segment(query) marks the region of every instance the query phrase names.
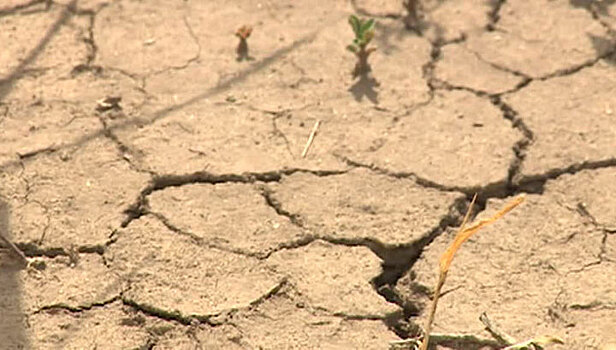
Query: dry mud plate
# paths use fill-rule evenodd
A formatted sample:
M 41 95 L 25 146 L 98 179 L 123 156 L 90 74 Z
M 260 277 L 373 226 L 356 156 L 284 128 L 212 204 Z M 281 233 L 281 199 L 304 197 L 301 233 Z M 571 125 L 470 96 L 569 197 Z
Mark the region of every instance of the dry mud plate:
M 433 341 L 432 349 L 457 350 L 502 349 L 478 319 L 484 311 L 500 330 L 521 342 L 542 335 L 559 336 L 566 343 L 545 348 L 557 350 L 612 350 L 616 348 L 616 76 L 616 2 L 571 0 L 421 0 L 417 17 L 410 16 L 400 0 L 139 1 L 135 0 L 2 0 L 0 6 L 0 230 L 33 263 L 27 268 L 6 241 L 0 244 L 0 349 L 388 349 L 391 342 L 419 336 L 425 321 L 437 276 L 438 259 L 452 240 L 474 193 L 479 194 L 472 220 L 489 217 L 514 197 L 523 193 L 527 200 L 504 218 L 471 238 L 456 256 L 440 299 L 432 332 L 458 337 L 456 341 Z M 376 19 L 370 74 L 353 78 L 354 55 L 344 48 L 354 40 L 347 18 L 352 14 Z M 235 31 L 243 25 L 252 26 L 247 60 L 237 60 Z

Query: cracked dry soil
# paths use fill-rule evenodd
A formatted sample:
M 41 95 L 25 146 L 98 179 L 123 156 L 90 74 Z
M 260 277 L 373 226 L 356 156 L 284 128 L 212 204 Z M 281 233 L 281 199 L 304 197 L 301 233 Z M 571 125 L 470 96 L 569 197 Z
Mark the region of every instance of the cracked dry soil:
M 512 196 L 527 192 L 527 203 L 466 243 L 455 260 L 436 316 L 435 331 L 490 337 L 477 318 L 484 310 L 503 330 L 521 341 L 544 333 L 560 336 L 567 342 L 552 349 L 597 349 L 616 340 L 616 185 L 616 5 L 615 1 L 543 0 L 422 0 L 422 15 L 413 31 L 405 28 L 402 0 L 308 1 L 276 0 L 251 1 L 5 0 L 0 3 L 0 209 L 0 229 L 29 257 L 40 257 L 47 267 L 40 271 L 21 268 L 8 249 L 0 248 L 0 349 L 387 349 L 390 341 L 414 336 L 414 328 L 423 322 L 440 254 L 451 240 L 473 193 L 479 194 L 478 218 L 487 216 Z M 344 50 L 352 35 L 346 20 L 351 13 L 377 18 L 375 52 L 370 59 L 378 85 L 352 81 L 353 56 Z M 248 42 L 254 61 L 236 62 L 234 31 L 245 23 L 255 28 Z M 315 121 L 322 125 L 306 158 L 300 156 Z M 438 349 L 489 349 L 478 344 L 439 344 Z M 101 105 L 103 98 L 121 97 L 119 105 Z

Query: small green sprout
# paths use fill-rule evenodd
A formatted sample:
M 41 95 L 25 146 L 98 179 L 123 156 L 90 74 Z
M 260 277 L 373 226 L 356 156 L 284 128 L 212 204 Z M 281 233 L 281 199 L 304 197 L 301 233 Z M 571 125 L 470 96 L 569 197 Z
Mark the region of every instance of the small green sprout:
M 353 72 L 354 77 L 365 75 L 372 70 L 368 62 L 368 56 L 377 49 L 374 47 L 367 47 L 375 35 L 375 19 L 361 19 L 354 15 L 349 16 L 349 22 L 355 35 L 355 37 L 352 44 L 347 46 L 347 50 L 355 54 L 358 59 L 358 61 Z

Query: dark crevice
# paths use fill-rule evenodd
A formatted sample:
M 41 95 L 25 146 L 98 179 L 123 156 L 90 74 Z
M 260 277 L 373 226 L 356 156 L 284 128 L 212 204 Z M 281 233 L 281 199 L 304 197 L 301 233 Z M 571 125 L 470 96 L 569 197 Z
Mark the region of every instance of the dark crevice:
M 94 245 L 83 245 L 76 248 L 77 253 L 90 254 L 97 254 L 102 256 L 105 253 L 106 247 L 105 245 L 96 244 Z
M 197 46 L 197 51 L 194 56 L 186 61 L 182 66 L 176 67 L 173 69 L 180 70 L 178 69 L 183 69 L 189 66 L 191 63 L 199 61 L 201 57 L 202 47 L 200 42 L 192 27 L 189 23 L 187 18 L 185 17 L 184 16 L 183 20 L 186 27 L 190 36 L 193 40 Z
M 594 58 L 580 64 L 558 70 L 540 77 L 531 77 L 522 72 L 516 71 L 504 66 L 499 65 L 484 59 L 474 52 L 475 55 L 483 62 L 498 70 L 511 74 L 518 77 L 523 78 L 514 87 L 508 90 L 497 93 L 491 93 L 487 91 L 476 89 L 461 85 L 455 85 L 437 78 L 430 74 L 429 84 L 430 90 L 458 90 L 470 92 L 480 97 L 488 97 L 493 98 L 515 93 L 523 89 L 535 81 L 546 81 L 553 78 L 562 77 L 574 74 L 586 68 L 589 68 L 595 65 L 600 61 L 604 59 L 608 59 L 616 53 L 616 46 L 611 49 Z M 432 72 L 437 60 L 431 66 L 429 71 Z
M 64 248 L 60 247 L 40 248 L 37 244 L 31 243 L 14 243 L 27 257 L 41 257 L 54 258 L 60 256 L 69 256 L 69 252 Z
M 280 251 L 284 250 L 288 250 L 297 249 L 308 245 L 320 239 L 317 236 L 312 234 L 309 234 L 301 238 L 293 241 L 280 244 L 262 256 L 257 258 L 264 260 L 268 258 L 273 254 Z
M 214 249 L 225 252 L 244 256 L 261 260 L 266 260 L 273 254 L 281 250 L 294 249 L 308 245 L 318 239 L 317 237 L 311 234 L 308 234 L 296 240 L 282 243 L 271 249 L 264 251 L 257 251 L 253 252 L 218 244 L 209 241 L 192 232 L 186 231 L 176 226 L 166 217 L 162 214 L 148 210 L 146 214 L 155 218 L 171 231 L 178 234 L 189 238 L 196 245 L 209 249 Z
M 422 76 L 427 82 L 428 87 L 431 93 L 438 89 L 438 85 L 435 77 L 434 76 L 434 70 L 438 62 L 442 57 L 442 48 L 447 45 L 462 43 L 467 39 L 464 35 L 459 38 L 454 39 L 446 41 L 441 38 L 437 38 L 433 41 L 430 42 L 432 46 L 430 56 L 430 60 L 422 66 Z
M 463 87 L 452 86 L 445 82 L 440 82 L 442 86 L 438 86 L 438 81 L 433 78 L 431 87 L 436 89 L 441 88 L 462 90 L 474 93 L 477 97 L 489 98 L 491 103 L 501 110 L 504 118 L 510 121 L 513 127 L 521 132 L 523 136 L 513 147 L 514 157 L 509 169 L 505 193 L 496 195 L 488 193 L 484 198 L 509 196 L 523 192 L 542 194 L 546 181 L 555 179 L 564 174 L 574 174 L 582 170 L 603 168 L 616 166 L 616 158 L 610 158 L 601 160 L 581 162 L 562 168 L 551 169 L 542 174 L 524 176 L 521 172 L 521 167 L 528 150 L 535 138 L 532 131 L 512 107 L 503 101 L 502 96 L 518 91 L 534 81 L 544 81 L 556 77 L 561 77 L 577 73 L 583 69 L 591 67 L 601 60 L 616 53 L 616 47 L 611 50 L 585 63 L 560 70 L 539 78 L 526 78 L 511 91 L 497 94 L 489 94 L 485 92 Z M 418 183 L 430 187 L 446 190 L 453 190 L 425 180 L 419 179 Z M 468 189 L 452 188 L 456 190 L 469 193 Z
M 534 79 L 526 74 L 520 71 L 515 70 L 510 68 L 490 61 L 485 59 L 477 52 L 471 51 L 475 56 L 479 60 L 484 63 L 497 70 L 505 73 L 510 74 L 521 79 L 514 87 L 509 90 L 504 91 L 496 94 L 491 94 L 487 92 L 482 91 L 480 92 L 486 95 L 499 96 L 504 94 L 513 93 L 518 91 L 529 85 Z
M 83 39 L 86 44 L 88 48 L 88 53 L 86 59 L 85 66 L 90 67 L 92 63 L 96 58 L 98 52 L 98 48 L 95 41 L 94 36 L 94 28 L 95 22 L 96 12 L 90 11 L 81 13 L 88 16 L 89 22 L 87 32 L 87 36 Z
M 469 50 L 477 59 L 495 69 L 515 76 L 523 79 L 523 84 L 524 82 L 525 81 L 533 79 L 527 75 L 524 73 L 496 63 L 490 61 L 483 58 L 478 52 Z M 520 82 L 518 85 L 521 84 Z
M 30 242 L 26 243 L 18 242 L 14 244 L 28 257 L 43 257 L 52 259 L 59 256 L 65 256 L 70 257 L 74 254 L 71 249 L 60 247 L 50 247 L 42 248 L 37 244 Z M 93 245 L 83 245 L 74 247 L 74 251 L 84 254 L 94 254 L 103 255 L 106 249 L 105 245 L 95 244 Z
M 274 135 L 280 137 L 285 143 L 286 148 L 288 152 L 291 157 L 295 157 L 291 149 L 290 143 L 284 132 L 278 127 L 277 120 L 281 117 L 287 113 L 278 113 L 280 114 L 274 116 L 272 119 L 272 126 L 274 131 Z
M 103 67 L 93 65 L 98 53 L 98 47 L 95 40 L 94 31 L 96 17 L 100 11 L 106 7 L 109 3 L 101 3 L 95 10 L 89 9 L 81 9 L 76 6 L 69 7 L 69 10 L 75 15 L 80 16 L 84 16 L 88 18 L 88 25 L 86 34 L 82 39 L 86 46 L 88 51 L 85 62 L 74 67 L 71 72 L 71 75 L 74 76 L 86 71 L 91 72 L 97 75 L 102 73 Z
M 377 292 L 387 300 L 400 306 L 406 316 L 417 313 L 419 308 L 415 303 L 402 297 L 395 287 L 398 280 L 408 271 L 412 268 L 421 255 L 425 247 L 432 243 L 435 239 L 448 229 L 459 225 L 465 211 L 470 203 L 467 198 L 463 198 L 456 201 L 450 208 L 448 214 L 442 217 L 437 227 L 436 227 L 425 236 L 405 247 L 391 249 L 387 249 L 383 247 L 370 247 L 383 261 L 383 269 L 380 275 L 374 278 L 372 282 Z
M 159 221 L 167 228 L 171 231 L 180 235 L 187 237 L 195 244 L 202 247 L 210 249 L 214 249 L 222 251 L 229 253 L 236 254 L 259 259 L 265 259 L 268 253 L 261 253 L 257 252 L 253 253 L 245 251 L 244 250 L 221 246 L 217 244 L 209 242 L 205 239 L 192 232 L 186 231 L 180 228 L 175 225 L 166 217 L 162 214 L 154 212 L 148 210 L 146 214 L 151 216 L 155 218 Z
M 434 71 L 438 62 L 442 57 L 442 47 L 452 44 L 465 42 L 466 38 L 463 34 L 460 38 L 452 39 L 454 40 L 445 41 L 440 38 L 430 42 L 431 45 L 430 60 L 422 66 L 422 76 L 429 90 L 428 93 L 429 96 L 427 100 L 417 105 L 413 109 L 421 108 L 431 103 L 434 99 L 436 90 L 441 89 L 441 81 L 435 77 Z M 408 112 L 412 114 L 412 110 Z
M 435 90 L 456 91 L 463 91 L 471 93 L 479 97 L 484 98 L 490 96 L 489 92 L 465 86 L 459 85 L 455 85 L 443 80 L 438 79 L 435 76 L 432 80 L 432 85 Z
M 532 78 L 528 78 L 524 79 L 517 84 L 510 90 L 504 92 L 500 95 L 512 93 L 519 91 L 529 85 L 533 80 Z
M 483 62 L 497 69 L 523 78 L 513 89 L 496 94 L 491 95 L 493 96 L 500 96 L 517 92 L 528 86 L 535 81 L 546 81 L 553 78 L 564 77 L 574 74 L 586 68 L 592 67 L 602 60 L 609 59 L 616 53 L 616 45 L 612 43 L 612 48 L 585 62 L 557 70 L 542 76 L 536 77 L 531 77 L 522 72 L 515 71 L 507 67 L 501 66 L 481 58 Z M 469 88 L 465 88 L 470 90 Z
M 209 315 L 197 315 L 195 314 L 187 316 L 176 310 L 170 311 L 145 303 L 140 303 L 132 299 L 125 296 L 120 297 L 123 303 L 147 315 L 168 321 L 175 321 L 188 326 L 192 326 L 200 324 L 206 324 L 213 327 L 225 324 L 232 315 L 243 309 L 251 309 L 263 303 L 279 293 L 288 283 L 287 279 L 283 278 L 272 288 L 264 294 L 244 307 L 234 308 Z
M 293 214 L 283 209 L 282 204 L 274 197 L 271 189 L 265 186 L 260 186 L 260 193 L 263 197 L 267 205 L 275 210 L 278 215 L 288 218 L 290 222 L 299 227 L 304 229 L 304 224 L 299 214 Z
M 417 312 L 418 308 L 415 304 L 403 298 L 395 289 L 395 285 L 398 279 L 412 267 L 421 254 L 424 248 L 444 231 L 459 224 L 469 202 L 469 197 L 457 199 L 450 208 L 448 213 L 442 217 L 437 226 L 420 239 L 408 244 L 396 245 L 388 245 L 374 239 L 365 237 L 351 238 L 344 238 L 327 235 L 321 235 L 307 236 L 304 240 L 296 242 L 292 245 L 280 246 L 273 251 L 298 248 L 319 240 L 333 244 L 351 247 L 365 247 L 369 249 L 382 260 L 382 272 L 371 281 L 376 291 L 388 301 L 401 306 L 406 314 Z M 485 208 L 485 202 L 477 206 Z M 349 317 L 349 315 L 337 315 L 340 316 Z M 378 320 L 384 317 L 378 316 Z
M 112 141 L 116 146 L 121 155 L 130 154 L 132 153 L 129 147 L 119 140 L 119 138 L 109 129 L 106 121 L 103 116 L 99 115 L 99 119 L 103 127 L 103 132 L 105 137 Z M 125 157 L 122 158 L 126 159 Z
M 179 65 L 175 66 L 170 66 L 166 68 L 153 72 L 147 75 L 147 79 L 157 75 L 165 73 L 172 70 L 177 71 L 182 70 L 188 67 L 193 63 L 199 61 L 201 57 L 202 47 L 199 40 L 197 36 L 190 25 L 187 18 L 184 16 L 183 21 L 188 31 L 189 35 L 194 42 L 197 46 L 197 51 L 194 56 L 190 58 L 183 63 Z
M 345 238 L 324 234 L 311 234 L 298 241 L 281 245 L 270 252 L 267 257 L 273 253 L 283 249 L 293 249 L 305 246 L 317 240 L 325 241 L 332 244 L 350 247 L 366 247 L 382 260 L 382 272 L 371 281 L 375 290 L 388 301 L 401 306 L 407 315 L 418 310 L 417 306 L 413 303 L 404 299 L 395 289 L 395 285 L 398 279 L 409 270 L 420 256 L 424 248 L 449 227 L 453 227 L 458 225 L 470 201 L 470 196 L 457 199 L 449 209 L 448 213 L 442 217 L 437 226 L 420 239 L 408 244 L 393 245 L 387 244 L 369 237 Z M 286 217 L 300 227 L 305 228 L 305 224 L 300 220 L 299 215 L 289 212 L 283 208 L 282 204 L 275 199 L 268 188 L 262 186 L 262 193 L 267 203 L 280 215 Z M 477 203 L 477 208 L 482 211 L 485 207 L 485 201 Z M 350 315 L 337 315 L 347 317 Z
M 129 167 L 133 170 L 142 173 L 146 173 L 152 176 L 156 175 L 153 172 L 140 168 L 134 164 L 131 160 L 136 152 L 131 149 L 131 148 L 121 141 L 108 125 L 106 119 L 105 112 L 103 112 L 98 114 L 99 121 L 101 122 L 103 129 L 103 135 L 115 145 L 121 159 L 128 163 Z
M 606 261 L 612 262 L 616 262 L 609 257 L 606 255 L 608 255 L 607 246 L 607 241 L 609 237 L 609 235 L 615 233 L 612 231 L 604 227 L 601 227 L 602 232 L 603 234 L 601 242 L 600 253 L 599 251 L 598 258 L 599 258 L 601 262 Z
M 197 184 L 201 183 L 210 184 L 233 183 L 279 182 L 283 176 L 287 176 L 300 172 L 310 173 L 317 176 L 328 176 L 346 173 L 348 171 L 330 170 L 309 170 L 297 168 L 290 168 L 281 170 L 256 173 L 248 172 L 240 174 L 214 174 L 204 171 L 181 175 L 155 175 L 146 187 L 140 193 L 136 201 L 125 210 L 126 219 L 122 222 L 121 227 L 125 227 L 132 221 L 144 215 L 147 211 L 147 198 L 152 192 L 163 190 L 170 187 L 177 187 L 190 184 Z
M 526 155 L 527 148 L 530 146 L 535 138 L 534 134 L 521 118 L 518 117 L 518 113 L 498 96 L 491 96 L 490 100 L 492 104 L 500 109 L 504 118 L 510 121 L 513 128 L 516 129 L 524 136 L 514 144 L 513 149 L 515 157 L 512 161 L 508 170 L 507 189 L 507 196 L 513 195 L 519 192 L 519 189 L 517 185 L 521 175 L 521 167 Z
M 430 60 L 422 66 L 422 76 L 426 83 L 429 89 L 430 97 L 430 101 L 434 95 L 434 91 L 436 88 L 434 85 L 435 76 L 434 78 L 434 71 L 436 64 L 441 57 L 441 46 L 436 44 L 432 43 L 432 46 L 430 54 Z
M 384 320 L 385 316 L 377 315 L 371 315 L 367 314 L 367 315 L 352 314 L 341 312 L 335 312 L 330 314 L 333 316 L 342 318 L 346 320 L 363 321 L 380 321 Z
M 516 187 L 521 191 L 542 194 L 545 184 L 549 180 L 553 180 L 565 174 L 575 174 L 581 171 L 612 167 L 616 167 L 616 158 L 608 158 L 608 159 L 593 161 L 587 161 L 578 163 L 562 168 L 557 168 L 549 170 L 543 174 L 529 175 L 522 176 L 517 182 Z
M 410 179 L 422 187 L 430 188 L 446 192 L 461 192 L 469 196 L 476 194 L 478 203 L 484 202 L 487 198 L 503 198 L 507 196 L 507 182 L 505 179 L 481 186 L 480 185 L 467 187 L 457 186 L 449 186 L 441 184 L 425 178 L 420 177 L 416 174 L 412 172 L 395 172 L 388 169 L 382 168 L 372 164 L 364 164 L 354 160 L 344 157 L 339 157 L 351 166 L 365 168 L 375 172 L 381 174 L 396 178 Z
M 478 194 L 478 204 L 484 203 L 487 198 L 504 198 L 525 191 L 536 193 L 536 189 L 534 190 L 528 187 L 523 189 L 519 188 L 518 184 L 520 180 L 522 163 L 525 158 L 527 149 L 532 143 L 535 137 L 531 130 L 518 115 L 518 114 L 511 106 L 504 102 L 501 96 L 508 92 L 496 94 L 491 94 L 485 91 L 478 90 L 463 86 L 455 86 L 432 76 L 430 85 L 432 89 L 455 90 L 465 91 L 471 93 L 480 98 L 487 99 L 492 104 L 500 110 L 504 118 L 510 122 L 513 128 L 519 131 L 523 137 L 514 144 L 512 148 L 514 157 L 509 166 L 507 178 L 506 182 L 500 182 L 486 186 L 471 188 L 462 188 L 445 186 L 426 179 L 419 178 L 414 174 L 392 174 L 386 170 L 376 168 L 375 170 L 384 172 L 394 176 L 411 177 L 420 185 L 446 191 L 459 191 L 471 196 L 473 192 Z M 522 73 L 510 72 L 512 74 L 519 74 L 526 78 L 518 84 L 514 90 L 518 90 L 529 84 L 533 79 L 523 76 Z M 353 161 L 352 164 L 359 166 L 363 166 Z
M 500 96 L 516 93 L 529 85 L 535 81 L 546 81 L 553 78 L 569 76 L 578 72 L 586 68 L 592 67 L 602 60 L 607 59 L 611 59 L 616 53 L 616 42 L 612 41 L 611 48 L 601 53 L 595 57 L 582 63 L 561 69 L 555 71 L 546 75 L 537 77 L 532 77 L 523 72 L 512 69 L 490 61 L 483 58 L 479 53 L 472 51 L 473 54 L 481 61 L 500 71 L 502 71 L 522 79 L 512 89 L 497 93 L 490 93 L 486 91 L 474 89 L 464 86 L 453 85 L 448 82 L 439 80 L 433 76 L 432 87 L 436 89 L 453 90 L 461 90 L 471 92 L 479 96 L 502 97 Z
M 515 85 L 512 89 L 497 93 L 492 93 L 488 91 L 477 89 L 462 85 L 455 85 L 443 80 L 441 80 L 435 77 L 432 77 L 432 87 L 436 90 L 447 90 L 449 91 L 456 90 L 469 92 L 479 97 L 499 97 L 503 95 L 517 92 L 531 83 L 534 79 L 525 75 L 524 73 L 518 72 L 505 67 L 500 66 L 483 59 L 475 52 L 473 52 L 481 61 L 496 69 L 522 78 L 520 82 Z
M 162 223 L 166 227 L 171 231 L 190 238 L 192 240 L 200 245 L 205 241 L 200 237 L 192 232 L 188 232 L 183 230 L 171 223 L 169 219 L 162 214 L 155 212 L 147 210 L 147 214 L 152 216 Z
M 193 316 L 186 316 L 182 315 L 179 311 L 169 311 L 147 304 L 142 304 L 124 296 L 121 299 L 123 304 L 131 307 L 147 315 L 151 316 L 168 321 L 175 321 L 180 323 L 184 325 L 190 325 L 196 323 L 194 322 L 210 324 L 209 323 L 210 316 L 201 316 L 197 315 Z
M 488 0 L 489 4 L 491 5 L 491 9 L 488 13 L 488 18 L 489 22 L 486 26 L 486 31 L 491 31 L 495 30 L 496 26 L 500 19 L 500 11 L 506 0 Z
M 91 304 L 74 307 L 63 303 L 59 303 L 51 305 L 47 305 L 40 308 L 33 312 L 32 315 L 47 311 L 62 310 L 67 311 L 71 313 L 80 313 L 94 309 L 104 307 L 117 301 L 120 300 L 120 296 L 118 295 L 107 300 L 100 302 L 91 303 Z
M 53 146 L 49 146 L 39 149 L 35 149 L 31 151 L 24 153 L 19 153 L 17 154 L 20 161 L 25 160 L 29 158 L 33 158 L 39 155 L 40 154 L 51 154 L 57 151 L 56 147 L 52 145 Z
M 592 67 L 602 60 L 608 58 L 616 53 L 616 45 L 612 44 L 612 47 L 594 58 L 580 64 L 558 70 L 541 77 L 536 78 L 533 80 L 545 81 L 554 78 L 559 77 L 563 77 L 571 75 L 576 73 L 586 68 Z
M 247 308 L 253 308 L 262 304 L 266 301 L 277 295 L 282 289 L 288 285 L 289 285 L 289 280 L 285 277 L 284 277 L 275 286 L 266 293 L 257 299 L 251 302 Z M 238 310 L 233 310 L 236 311 Z
M 157 345 L 157 341 L 155 338 L 151 337 L 149 337 L 143 345 L 136 349 L 139 350 L 152 350 Z
M 590 13 L 594 20 L 601 24 L 607 31 L 610 36 L 614 38 L 614 29 L 607 23 L 601 17 L 609 17 L 609 7 L 616 2 L 613 0 L 596 1 L 592 0 L 570 0 L 570 4 L 574 7 L 579 8 L 579 7 L 583 8 Z

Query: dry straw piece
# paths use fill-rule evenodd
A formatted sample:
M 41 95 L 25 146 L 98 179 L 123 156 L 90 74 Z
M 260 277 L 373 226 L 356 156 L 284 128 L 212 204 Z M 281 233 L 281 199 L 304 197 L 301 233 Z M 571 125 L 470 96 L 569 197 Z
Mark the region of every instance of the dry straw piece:
M 300 157 L 305 158 L 311 146 L 318 131 L 321 121 L 317 120 L 315 123 L 313 128 L 306 143 L 302 153 Z
M 435 290 L 429 316 L 424 330 L 425 335 L 420 348 L 422 350 L 428 350 L 431 328 L 434 318 L 439 297 L 449 269 L 455 254 L 462 244 L 483 227 L 492 223 L 499 219 L 524 201 L 525 197 L 523 195 L 516 198 L 510 202 L 502 209 L 490 218 L 481 220 L 467 228 L 465 226 L 470 216 L 472 209 L 477 197 L 476 193 L 468 209 L 461 226 L 457 233 L 453 242 L 441 257 L 439 263 L 439 278 Z

